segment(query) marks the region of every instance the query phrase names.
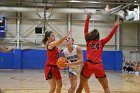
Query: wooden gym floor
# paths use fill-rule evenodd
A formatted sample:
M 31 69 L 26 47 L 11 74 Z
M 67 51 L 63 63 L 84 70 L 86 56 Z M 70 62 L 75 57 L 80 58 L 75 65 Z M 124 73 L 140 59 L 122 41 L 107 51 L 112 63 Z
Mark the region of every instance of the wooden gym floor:
M 9 70 L 5 70 L 1 69 L 0 72 L 0 93 L 48 93 L 49 86 L 48 85 L 47 81 L 45 80 L 43 70 Z M 122 74 L 121 72 L 113 71 L 106 71 L 107 76 L 109 81 L 109 85 L 111 90 L 111 93 L 140 93 L 140 76 L 137 76 L 133 74 Z M 102 88 L 98 81 L 92 76 L 89 81 L 89 85 L 90 87 L 91 93 L 104 93 Z M 67 93 L 67 91 L 70 85 L 68 76 L 66 71 L 61 71 L 62 76 L 63 80 L 63 82 L 62 93 Z

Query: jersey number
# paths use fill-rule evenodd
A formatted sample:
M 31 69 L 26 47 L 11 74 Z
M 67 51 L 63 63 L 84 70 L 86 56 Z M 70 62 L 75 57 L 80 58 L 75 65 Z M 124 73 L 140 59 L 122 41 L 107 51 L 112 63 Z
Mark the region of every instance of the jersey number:
M 99 49 L 99 44 L 92 44 L 91 48 L 94 49 Z

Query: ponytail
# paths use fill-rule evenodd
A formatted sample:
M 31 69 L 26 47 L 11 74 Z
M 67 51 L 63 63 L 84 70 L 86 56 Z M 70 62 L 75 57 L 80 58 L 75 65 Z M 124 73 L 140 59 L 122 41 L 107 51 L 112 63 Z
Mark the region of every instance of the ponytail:
M 48 37 L 50 37 L 50 35 L 54 32 L 50 31 L 46 31 L 48 32 L 45 32 L 45 35 L 42 41 L 43 45 L 44 44 L 48 41 Z

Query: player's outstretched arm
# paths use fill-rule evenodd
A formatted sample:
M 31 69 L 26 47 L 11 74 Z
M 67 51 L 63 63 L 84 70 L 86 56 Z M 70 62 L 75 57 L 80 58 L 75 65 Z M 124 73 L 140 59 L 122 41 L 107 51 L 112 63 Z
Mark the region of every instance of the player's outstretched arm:
M 115 23 L 115 24 L 112 29 L 108 36 L 102 39 L 102 42 L 104 46 L 113 36 L 117 30 L 118 29 L 118 25 L 121 24 L 121 21 L 117 20 Z
M 63 40 L 67 40 L 66 39 L 71 33 L 71 32 L 70 30 L 67 34 L 60 39 L 52 42 L 48 45 L 48 48 L 51 49 L 55 47 L 55 46 L 59 46 L 65 41 Z
M 91 13 L 88 13 L 86 19 L 85 24 L 84 33 L 85 39 L 87 34 L 88 34 L 89 24 L 89 20 L 91 17 Z

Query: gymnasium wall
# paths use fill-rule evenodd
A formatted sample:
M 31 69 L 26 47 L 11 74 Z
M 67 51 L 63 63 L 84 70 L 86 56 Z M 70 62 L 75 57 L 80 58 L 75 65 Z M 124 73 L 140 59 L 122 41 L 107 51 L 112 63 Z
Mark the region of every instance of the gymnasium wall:
M 37 44 L 36 44 L 37 39 L 39 39 L 40 41 L 37 42 L 37 43 L 41 43 L 41 38 L 42 40 L 43 36 L 37 37 L 36 36 L 35 31 L 35 27 L 41 27 L 44 25 L 43 21 L 39 16 L 37 12 L 29 12 L 27 16 L 27 13 L 22 13 L 22 18 L 20 18 L 20 49 L 24 49 L 28 48 L 35 49 L 44 49 Z M 0 14 L 1 17 L 4 16 L 6 17 L 7 28 L 6 29 L 6 38 L 2 39 L 0 42 L 3 46 L 12 47 L 16 48 L 16 44 L 17 24 L 17 16 L 15 12 L 5 12 Z M 67 33 L 68 25 L 68 18 L 67 14 L 59 13 L 55 13 L 57 14 L 52 14 L 46 23 L 46 29 L 54 32 L 56 37 L 59 38 L 63 36 Z M 83 49 L 87 49 L 85 47 L 84 33 L 83 33 L 86 16 L 85 14 L 72 14 L 71 17 L 71 28 L 73 32 L 72 31 L 72 36 L 75 40 L 75 44 L 80 44 Z M 101 38 L 105 37 L 110 31 L 114 23 L 113 21 L 113 17 L 103 16 L 98 15 L 93 18 L 101 21 L 96 21 L 95 19 L 94 25 L 92 20 L 91 18 L 89 30 L 90 32 L 94 27 L 98 29 L 99 29 L 100 35 Z M 114 50 L 115 35 L 108 44 L 109 44 L 109 48 L 108 46 L 104 47 L 108 50 Z M 108 19 L 108 21 L 103 21 L 104 19 Z
M 43 69 L 44 67 L 45 62 L 47 58 L 46 57 L 46 51 L 44 50 L 42 50 L 28 49 L 24 50 L 17 49 L 14 51 L 5 53 L 1 52 L 0 53 L 0 69 Z M 106 70 L 121 70 L 122 68 L 122 51 L 103 51 L 103 63 Z M 84 58 L 84 63 L 86 60 L 86 52 L 87 51 L 83 50 Z
M 120 31 L 122 35 L 121 36 L 121 42 L 120 40 L 121 44 L 121 48 L 124 50 L 128 50 L 132 51 L 135 50 L 136 46 L 139 46 L 140 42 L 139 39 L 140 41 L 140 34 L 139 30 L 140 28 L 140 24 L 132 23 L 124 23 L 126 24 L 122 24 L 121 31 Z

